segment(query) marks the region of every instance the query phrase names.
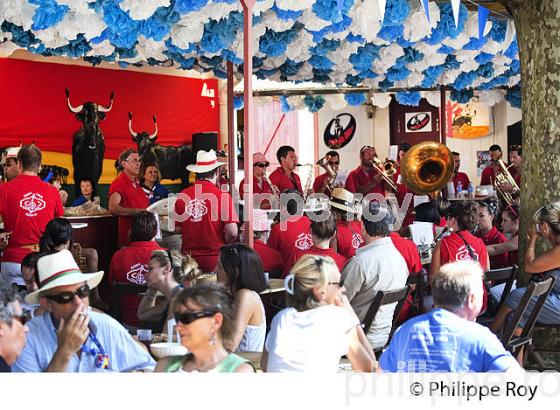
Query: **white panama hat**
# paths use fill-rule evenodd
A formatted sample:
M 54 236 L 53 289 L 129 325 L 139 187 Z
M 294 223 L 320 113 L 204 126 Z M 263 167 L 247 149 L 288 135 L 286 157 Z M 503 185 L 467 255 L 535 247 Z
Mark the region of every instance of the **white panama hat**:
M 38 304 L 42 292 L 56 287 L 76 284 L 86 282 L 90 288 L 95 288 L 101 282 L 104 272 L 100 271 L 93 273 L 82 273 L 69 250 L 64 250 L 52 254 L 46 255 L 38 259 L 37 266 L 39 281 L 39 289 L 29 294 L 25 297 L 25 301 L 30 304 Z
M 186 170 L 197 173 L 203 173 L 208 172 L 225 164 L 218 161 L 217 156 L 214 150 L 207 151 L 201 150 L 197 152 L 196 164 L 187 165 Z

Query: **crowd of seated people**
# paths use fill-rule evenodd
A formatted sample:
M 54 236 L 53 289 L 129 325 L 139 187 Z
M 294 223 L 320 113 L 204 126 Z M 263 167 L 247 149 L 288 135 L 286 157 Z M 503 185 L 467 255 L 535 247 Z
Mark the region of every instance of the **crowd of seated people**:
M 283 191 L 294 198 L 282 204 L 281 214 L 289 219 L 272 222 L 264 210 L 254 210 L 254 250 L 239 242 L 238 219 L 230 196 L 216 186 L 220 164 L 213 152 L 203 152 L 191 168 L 197 171 L 197 183 L 183 191 L 192 201 L 176 205 L 177 214 L 191 216 L 176 223 L 184 241 L 181 249 L 166 249 L 157 242 L 158 219 L 144 208 L 169 194 L 162 191 L 157 166 L 141 163 L 136 150 L 125 150 L 119 160 L 123 170 L 109 192 L 110 207 L 119 217 L 119 242 L 122 247 L 113 254 L 106 280 L 113 290 L 120 285 L 144 285 L 145 291 L 135 295 L 122 295 L 118 322 L 107 314 L 111 300 L 102 300 L 97 290 L 104 273 L 99 271 L 97 250 L 72 246 L 72 224 L 61 216 L 61 195 L 36 176 L 42 155 L 35 146 L 23 146 L 17 155 L 20 173 L 0 187 L 0 212 L 8 231 L 0 236 L 0 246 L 4 251 L 0 295 L 0 330 L 30 310 L 34 318 L 24 327 L 28 344 L 5 357 L 0 354 L 0 368 L 21 372 L 58 371 L 89 372 L 103 371 L 224 372 L 252 372 L 256 369 L 242 354 L 262 351 L 260 368 L 268 372 L 304 371 L 313 372 L 336 372 L 341 356 L 346 356 L 355 371 L 505 371 L 518 366 L 493 333 L 498 333 L 519 304 L 525 287 L 510 292 L 489 329 L 473 323 L 486 306 L 486 289 L 483 285 L 483 271 L 518 263 L 519 208 L 514 204 L 502 209 L 492 200 L 445 201 L 438 198 L 418 206 L 406 216 L 447 230 L 434 246 L 428 277 L 433 300 L 426 313 L 416 316 L 401 313 L 399 327 L 390 341 L 396 304 L 381 306 L 366 334 L 361 326 L 376 294 L 405 287 L 410 275 L 421 275 L 424 270 L 417 247 L 398 229 L 397 216 L 391 207 L 376 201 L 356 203 L 354 193 L 338 186 L 331 191 L 329 216 L 312 221 L 295 201 L 303 194 L 296 188 Z M 557 278 L 560 237 L 560 204 L 554 203 L 539 209 L 534 218 L 536 226 L 529 229 L 530 243 L 525 255 L 525 272 Z M 130 336 L 139 328 L 148 327 L 157 333 L 166 332 L 173 318 L 187 355 L 163 358 L 157 364 L 143 345 Z M 36 186 L 46 197 L 45 214 L 33 221 L 25 212 L 15 215 L 8 205 L 16 201 L 25 185 Z M 285 307 L 268 319 L 261 294 L 269 288 L 268 277 L 284 276 Z M 455 334 L 460 328 L 461 342 L 445 354 L 462 360 L 443 363 L 430 354 L 429 339 L 436 333 Z M 555 284 L 538 319 L 541 324 L 560 324 L 559 290 Z M 92 201 L 91 181 L 83 180 L 81 201 Z M 552 249 L 536 257 L 535 253 L 538 237 L 552 245 Z M 227 199 L 208 206 L 196 192 Z M 424 354 L 419 358 L 403 347 L 413 340 Z M 421 360 L 426 367 L 402 367 L 399 363 L 417 363 Z M 378 367 L 374 351 L 383 353 Z M 220 215 L 218 222 L 211 218 L 212 211 Z M 5 339 L 0 331 L 0 351 Z M 360 156 L 371 155 L 369 147 Z

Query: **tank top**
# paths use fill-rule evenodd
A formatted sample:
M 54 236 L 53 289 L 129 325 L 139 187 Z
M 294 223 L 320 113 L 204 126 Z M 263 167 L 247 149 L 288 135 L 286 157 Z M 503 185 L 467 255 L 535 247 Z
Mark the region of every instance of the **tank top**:
M 263 323 L 260 325 L 247 325 L 244 333 L 238 347 L 236 351 L 239 352 L 262 352 L 264 345 L 266 333 L 266 316 L 264 306 L 261 301 L 260 305 L 262 310 Z M 260 299 L 259 295 L 253 291 L 254 294 Z
M 231 352 L 227 357 L 217 364 L 214 368 L 209 370 L 208 373 L 231 373 L 235 372 L 238 367 L 242 364 L 247 363 L 253 366 L 248 360 L 241 357 Z M 184 363 L 192 358 L 192 353 L 188 353 L 187 355 L 179 356 L 173 356 L 169 357 L 167 365 L 163 372 L 184 372 L 183 367 Z

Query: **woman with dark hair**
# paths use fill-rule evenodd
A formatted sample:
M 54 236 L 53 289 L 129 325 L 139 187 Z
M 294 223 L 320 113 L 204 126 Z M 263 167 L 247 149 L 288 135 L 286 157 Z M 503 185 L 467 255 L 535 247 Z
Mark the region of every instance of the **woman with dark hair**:
M 73 207 L 82 205 L 89 201 L 91 202 L 95 196 L 95 194 L 91 180 L 85 178 L 80 181 L 80 189 L 81 195 L 73 201 L 72 205 Z
M 47 224 L 44 232 L 39 241 L 40 253 L 65 250 L 70 250 L 78 265 L 87 272 L 96 272 L 98 268 L 98 254 L 96 249 L 92 248 L 81 248 L 78 243 L 74 244 L 72 240 L 72 227 L 70 221 L 65 218 L 55 218 Z M 102 310 L 107 311 L 109 307 L 100 299 L 98 288 L 92 289 L 91 296 L 92 304 Z M 85 259 L 85 264 L 80 260 L 83 258 Z
M 519 216 L 519 207 L 516 205 L 509 205 L 502 211 L 501 220 L 502 231 L 509 240 L 503 243 L 487 246 L 487 250 L 490 257 L 498 255 L 507 254 L 507 266 L 517 265 L 519 263 L 518 252 Z
M 482 201 L 478 202 L 478 229 L 476 233 L 477 237 L 481 238 L 486 246 L 504 243 L 508 240 L 503 233 L 498 230 L 494 223 L 499 210 L 497 202 L 491 199 L 487 199 Z M 503 253 L 499 255 L 490 256 L 490 268 L 495 269 L 508 266 L 508 260 L 507 253 Z
M 148 163 L 146 164 L 142 163 L 142 166 L 140 170 L 140 183 L 144 192 L 145 192 L 148 198 L 150 205 L 154 203 L 169 196 L 169 191 L 160 183 L 161 175 L 159 170 L 156 164 L 152 164 Z
M 230 351 L 263 351 L 266 331 L 266 320 L 265 311 L 259 293 L 268 288 L 261 260 L 257 253 L 252 249 L 243 244 L 237 244 L 227 245 L 220 248 L 220 255 L 216 270 L 218 282 L 223 283 L 230 291 L 234 299 L 234 331 L 231 343 L 226 345 Z
M 221 373 L 254 372 L 254 368 L 247 360 L 227 351 L 225 344 L 229 343 L 233 337 L 234 331 L 234 312 L 231 296 L 223 286 L 208 284 L 201 284 L 190 288 L 185 289 L 178 294 L 175 301 L 174 314 L 182 346 L 187 348 L 189 353 L 183 356 L 170 356 L 159 361 L 155 370 L 157 372 L 206 372 Z
M 418 205 L 414 208 L 415 214 L 415 221 L 420 222 L 429 222 L 434 224 L 434 227 L 440 225 L 441 220 L 441 216 L 435 204 L 431 202 L 425 202 Z

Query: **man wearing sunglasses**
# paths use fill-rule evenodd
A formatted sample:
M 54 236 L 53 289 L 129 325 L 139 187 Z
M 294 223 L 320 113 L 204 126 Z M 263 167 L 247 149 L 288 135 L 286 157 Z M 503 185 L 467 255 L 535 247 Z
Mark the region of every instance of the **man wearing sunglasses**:
M 266 178 L 265 174 L 270 164 L 264 154 L 259 152 L 253 154 L 253 194 L 273 195 L 273 190 Z M 264 200 L 259 202 L 259 209 L 270 209 L 271 207 L 270 201 Z M 239 191 L 241 199 L 243 199 L 246 189 L 244 189 L 245 183 L 245 179 L 243 179 L 239 186 Z
M 28 304 L 40 303 L 47 313 L 36 317 L 28 323 L 29 331 L 27 343 L 22 353 L 11 369 L 16 372 L 85 372 L 154 370 L 155 362 L 139 343 L 135 342 L 124 327 L 107 315 L 89 310 L 89 298 L 90 290 L 99 284 L 103 276 L 103 271 L 84 274 L 79 269 L 70 251 L 65 250 L 43 256 L 37 262 L 40 289 L 27 295 L 25 299 Z
M 329 186 L 330 185 L 334 187 L 334 181 L 333 177 L 329 172 L 325 172 L 315 178 L 313 185 L 313 191 L 316 193 L 322 193 L 330 197 L 331 193 Z M 335 151 L 329 151 L 326 155 L 327 164 L 323 165 L 325 166 L 328 165 L 332 171 L 335 176 L 338 173 L 340 162 L 339 154 Z
M 20 354 L 26 343 L 26 336 L 28 329 L 25 323 L 25 317 L 17 295 L 11 286 L 0 279 L 0 373 L 5 372 L 10 372 L 12 365 Z

